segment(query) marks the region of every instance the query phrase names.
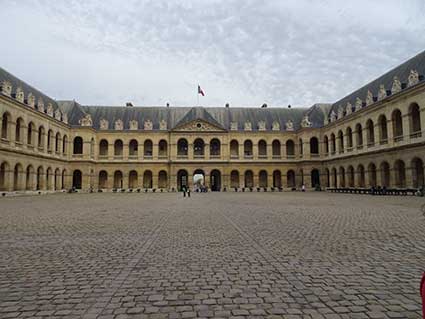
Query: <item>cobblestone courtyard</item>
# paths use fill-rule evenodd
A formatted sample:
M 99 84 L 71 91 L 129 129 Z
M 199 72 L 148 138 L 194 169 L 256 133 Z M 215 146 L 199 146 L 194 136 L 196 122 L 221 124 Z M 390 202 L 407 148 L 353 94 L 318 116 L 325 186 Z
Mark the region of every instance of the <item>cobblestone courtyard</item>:
M 419 287 L 420 278 L 425 268 L 425 218 L 419 209 L 425 200 L 415 197 L 375 197 L 371 196 L 317 193 L 219 193 L 195 194 L 188 200 L 175 193 L 151 194 L 109 194 L 65 194 L 0 199 L 0 318 L 54 318 L 211 318 L 421 318 Z

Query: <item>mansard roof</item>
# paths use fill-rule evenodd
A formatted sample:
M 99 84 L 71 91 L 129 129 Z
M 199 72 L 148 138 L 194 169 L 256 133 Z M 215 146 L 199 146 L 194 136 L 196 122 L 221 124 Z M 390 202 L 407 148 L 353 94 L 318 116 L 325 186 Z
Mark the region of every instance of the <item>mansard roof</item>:
M 23 81 L 19 79 L 7 71 L 0 67 L 0 87 L 4 80 L 8 82 L 12 85 L 12 97 L 15 97 L 18 88 L 21 88 L 24 93 L 25 101 L 30 93 L 34 95 L 36 103 L 40 97 L 46 106 L 50 102 L 53 106 L 54 110 L 58 109 L 58 105 L 55 100 L 51 98 L 35 88 Z
M 411 71 L 417 71 L 419 74 L 419 83 L 424 82 L 425 70 L 425 50 L 405 62 L 372 81 L 348 95 L 334 103 L 330 109 L 329 114 L 333 111 L 338 114 L 338 108 L 341 107 L 345 108 L 348 102 L 353 106 L 353 111 L 356 103 L 356 99 L 359 98 L 363 101 L 362 107 L 366 106 L 365 101 L 369 91 L 373 94 L 373 100 L 377 102 L 380 85 L 384 85 L 388 96 L 391 95 L 391 90 L 395 76 L 401 81 L 401 89 L 405 89 L 408 85 L 408 79 Z
M 300 128 L 303 117 L 307 114 L 313 127 L 322 127 L 326 111 L 325 104 L 317 104 L 310 108 L 281 108 L 275 107 L 263 108 L 241 107 L 149 107 L 99 106 L 83 106 L 73 101 L 58 101 L 63 111 L 68 112 L 68 120 L 71 125 L 79 126 L 82 118 L 89 114 L 93 123 L 93 128 L 99 129 L 101 120 L 106 120 L 109 124 L 109 129 L 113 129 L 113 123 L 118 120 L 122 120 L 124 125 L 124 130 L 130 129 L 130 121 L 135 120 L 139 123 L 139 129 L 143 129 L 143 123 L 151 120 L 153 125 L 152 130 L 160 130 L 160 121 L 166 121 L 169 130 L 183 125 L 195 120 L 203 120 L 215 126 L 229 131 L 232 123 L 237 123 L 238 130 L 244 130 L 244 126 L 246 122 L 250 122 L 253 131 L 258 130 L 258 125 L 260 121 L 265 121 L 266 130 L 271 130 L 274 122 L 279 124 L 280 130 L 284 131 L 288 121 L 291 121 L 295 130 Z

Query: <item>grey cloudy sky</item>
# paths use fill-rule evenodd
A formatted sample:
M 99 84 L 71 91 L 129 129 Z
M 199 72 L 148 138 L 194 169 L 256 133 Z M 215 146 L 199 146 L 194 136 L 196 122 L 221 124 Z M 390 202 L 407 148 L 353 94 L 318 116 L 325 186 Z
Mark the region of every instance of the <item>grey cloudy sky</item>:
M 156 0 L 96 1 L 58 0 L 0 0 L 0 63 L 2 67 L 56 99 L 74 99 L 83 104 L 122 105 L 129 100 L 138 105 L 195 105 L 198 82 L 207 94 L 199 99 L 203 106 L 222 106 L 227 102 L 235 106 L 258 106 L 265 102 L 272 106 L 308 106 L 317 102 L 333 102 L 425 49 L 425 0 L 415 0 L 188 0 L 174 1 Z

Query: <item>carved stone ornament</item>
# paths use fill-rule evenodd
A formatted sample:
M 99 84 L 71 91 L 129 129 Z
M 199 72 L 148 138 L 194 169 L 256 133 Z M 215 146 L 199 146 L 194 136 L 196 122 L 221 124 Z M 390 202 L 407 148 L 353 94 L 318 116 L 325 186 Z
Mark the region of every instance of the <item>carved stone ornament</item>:
M 346 109 L 346 115 L 350 115 L 352 112 L 352 104 L 349 102 L 347 102 Z
M 402 85 L 398 77 L 396 76 L 394 76 L 393 81 L 391 92 L 393 94 L 395 94 L 401 91 L 402 89 Z
M 251 131 L 252 129 L 252 125 L 250 121 L 246 121 L 244 125 L 244 130 L 247 131 Z
M 368 89 L 366 100 L 366 106 L 368 106 L 374 103 L 373 96 L 372 92 L 369 90 Z
M 62 118 L 62 114 L 60 110 L 59 109 L 55 109 L 57 110 L 54 112 L 54 115 L 55 119 L 60 121 Z
M 294 129 L 293 123 L 292 120 L 289 119 L 286 123 L 286 130 L 289 131 L 293 131 Z
M 114 124 L 114 129 L 117 130 L 123 130 L 124 127 L 123 122 L 121 119 L 117 119 Z
M 1 93 L 7 96 L 11 97 L 12 91 L 12 86 L 10 82 L 5 80 L 1 83 Z
M 414 85 L 418 83 L 419 81 L 419 75 L 417 71 L 415 70 L 411 70 L 408 78 L 408 85 L 409 87 Z
M 29 93 L 27 101 L 29 107 L 34 108 L 35 108 L 35 98 L 33 94 L 31 93 Z
M 48 103 L 47 107 L 46 112 L 49 116 L 53 117 L 54 110 L 53 109 L 53 105 L 50 103 Z
M 272 130 L 275 131 L 279 131 L 280 129 L 280 123 L 276 121 L 275 120 L 272 124 Z
M 109 129 L 109 124 L 108 120 L 104 119 L 101 119 L 99 123 L 99 127 L 101 130 L 105 130 Z
M 340 118 L 344 117 L 344 108 L 341 106 L 338 107 L 337 115 L 338 119 L 342 119 Z
M 37 110 L 41 112 L 44 112 L 45 111 L 44 106 L 44 102 L 41 97 L 40 97 L 37 102 Z
M 144 130 L 151 130 L 153 129 L 153 125 L 152 121 L 148 119 L 148 121 L 147 119 L 144 123 Z
M 265 131 L 266 129 L 266 122 L 263 120 L 262 120 L 258 122 L 258 129 L 261 131 Z
M 86 114 L 84 117 L 79 120 L 79 124 L 82 126 L 92 126 L 92 119 L 90 114 Z
M 130 120 L 129 125 L 130 130 L 138 130 L 138 121 L 136 120 Z
M 330 118 L 331 122 L 333 122 L 337 120 L 337 116 L 334 110 L 333 111 L 332 109 Z
M 381 84 L 379 87 L 378 97 L 378 101 L 379 101 L 386 98 L 387 96 L 387 92 L 386 92 L 384 84 Z
M 160 131 L 161 130 L 167 130 L 167 121 L 164 119 L 162 119 L 159 124 Z
M 65 112 L 62 116 L 62 121 L 67 124 L 68 124 L 68 117 L 66 113 Z
M 238 123 L 236 122 L 231 122 L 230 125 L 230 130 L 238 130 Z
M 361 110 L 363 102 L 362 101 L 359 97 L 356 98 L 355 107 L 355 111 L 357 111 Z
M 309 119 L 307 113 L 303 118 L 301 122 L 301 127 L 304 128 L 311 127 L 312 124 Z
M 24 103 L 24 93 L 21 87 L 18 87 L 16 91 L 16 100 L 22 103 Z

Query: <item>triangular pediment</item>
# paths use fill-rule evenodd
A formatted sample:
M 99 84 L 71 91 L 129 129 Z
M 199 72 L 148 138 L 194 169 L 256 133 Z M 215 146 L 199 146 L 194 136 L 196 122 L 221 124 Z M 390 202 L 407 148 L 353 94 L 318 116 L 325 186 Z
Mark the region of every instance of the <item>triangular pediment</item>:
M 202 119 L 196 119 L 189 122 L 176 126 L 173 130 L 174 131 L 225 131 L 225 129 L 220 126 L 214 125 Z
M 206 109 L 199 107 L 194 107 L 189 110 L 181 120 L 177 123 L 173 129 L 173 131 L 225 131 L 225 129 Z

